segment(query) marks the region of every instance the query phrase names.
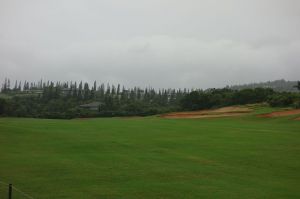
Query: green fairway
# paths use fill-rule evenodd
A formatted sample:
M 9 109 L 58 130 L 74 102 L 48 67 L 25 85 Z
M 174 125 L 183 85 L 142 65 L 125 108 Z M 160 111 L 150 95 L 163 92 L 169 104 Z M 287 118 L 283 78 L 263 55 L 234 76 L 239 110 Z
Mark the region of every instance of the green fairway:
M 12 183 L 18 188 L 37 199 L 54 199 L 134 198 L 262 198 L 300 198 L 300 121 L 293 120 L 289 117 L 277 118 L 258 118 L 253 115 L 234 118 L 194 119 L 163 119 L 154 117 L 142 118 L 118 118 L 59 120 L 8 118 L 0 118 L 0 181 Z M 7 190 L 0 184 L 0 199 L 7 197 Z

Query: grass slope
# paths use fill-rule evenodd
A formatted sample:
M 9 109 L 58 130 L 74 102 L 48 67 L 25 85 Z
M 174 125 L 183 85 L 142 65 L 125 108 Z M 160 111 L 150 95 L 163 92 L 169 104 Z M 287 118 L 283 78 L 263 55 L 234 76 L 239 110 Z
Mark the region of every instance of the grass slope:
M 74 199 L 105 198 L 249 198 L 300 198 L 300 122 L 284 118 L 258 118 L 252 115 L 236 118 L 198 119 L 182 119 L 140 118 L 126 119 L 114 118 L 82 120 L 49 120 L 4 118 L 0 118 L 0 180 L 9 182 L 38 199 L 54 199 L 70 198 Z M 6 198 L 8 193 L 0 186 L 0 198 Z M 270 109 L 258 109 L 258 112 L 266 112 Z

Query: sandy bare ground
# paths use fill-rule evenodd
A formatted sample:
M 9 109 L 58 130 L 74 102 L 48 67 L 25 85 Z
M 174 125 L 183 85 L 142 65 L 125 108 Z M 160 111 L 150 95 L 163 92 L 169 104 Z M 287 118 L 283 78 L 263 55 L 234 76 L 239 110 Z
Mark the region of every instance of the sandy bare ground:
M 223 117 L 238 116 L 246 114 L 251 112 L 252 111 L 250 108 L 244 107 L 232 106 L 230 107 L 226 107 L 217 109 L 209 110 L 194 111 L 184 112 L 177 112 L 165 114 L 164 114 L 159 117 L 166 118 L 208 118 Z
M 274 112 L 266 114 L 259 115 L 261 116 L 259 117 L 264 117 L 268 118 L 275 117 L 279 117 L 293 115 L 300 114 L 300 109 L 292 109 L 294 110 L 290 110 L 282 111 Z M 298 118 L 299 119 L 300 121 L 300 118 Z

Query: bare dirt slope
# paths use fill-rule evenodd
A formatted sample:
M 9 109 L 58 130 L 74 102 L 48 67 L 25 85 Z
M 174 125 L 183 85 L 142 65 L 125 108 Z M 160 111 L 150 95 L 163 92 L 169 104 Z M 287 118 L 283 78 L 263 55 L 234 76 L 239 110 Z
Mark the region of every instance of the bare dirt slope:
M 289 110 L 274 112 L 266 114 L 259 115 L 261 116 L 259 117 L 264 117 L 268 118 L 275 117 L 279 117 L 293 115 L 300 114 L 300 109 L 292 109 L 294 110 Z
M 195 111 L 181 112 L 177 112 L 165 114 L 164 114 L 159 117 L 166 118 L 208 118 L 221 117 L 238 116 L 246 114 L 251 112 L 253 110 L 252 109 L 245 107 L 236 106 L 232 106 L 230 107 L 226 107 L 217 109 L 207 110 Z

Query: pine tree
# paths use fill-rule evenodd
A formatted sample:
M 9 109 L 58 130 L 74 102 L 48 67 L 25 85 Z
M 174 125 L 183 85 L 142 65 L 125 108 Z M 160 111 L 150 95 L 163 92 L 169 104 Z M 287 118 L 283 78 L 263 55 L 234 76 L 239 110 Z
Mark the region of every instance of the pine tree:
M 114 85 L 112 85 L 111 94 L 113 96 L 117 95 L 116 94 L 116 89 Z
M 23 86 L 23 91 L 26 91 L 26 83 L 27 85 L 26 79 Z
M 97 87 L 96 81 L 94 81 L 94 84 L 90 92 L 91 94 L 90 93 L 90 98 L 93 99 L 96 97 L 96 93 Z
M 18 91 L 21 91 L 21 82 L 20 80 L 18 87 Z
M 117 89 L 117 95 L 119 98 L 120 92 L 120 84 L 118 84 Z
M 15 85 L 13 90 L 16 91 L 18 90 L 18 83 L 16 79 L 15 84 Z
M 5 92 L 3 93 L 7 92 L 7 79 L 6 77 L 3 85 L 2 92 Z
M 78 97 L 77 93 L 78 95 L 77 90 L 77 83 L 76 80 L 73 86 L 73 90 L 72 94 L 73 98 L 77 98 Z
M 127 92 L 124 86 L 123 85 L 120 99 L 120 103 L 123 104 L 125 104 L 128 98 L 127 93 Z
M 298 81 L 296 86 L 293 87 L 297 88 L 300 92 L 300 81 Z
M 108 95 L 109 96 L 111 92 L 109 82 L 107 85 L 105 96 Z
M 84 83 L 84 87 L 83 94 L 84 100 L 88 100 L 90 97 L 90 92 L 88 83 Z
M 83 85 L 82 84 L 82 80 L 79 84 L 78 89 L 77 99 L 81 100 L 83 96 L 82 95 L 82 89 Z
M 7 84 L 7 89 L 9 92 L 10 88 L 10 79 L 8 79 Z
M 100 86 L 99 90 L 100 100 L 104 101 L 102 100 L 104 100 L 105 92 L 105 85 L 102 83 Z

